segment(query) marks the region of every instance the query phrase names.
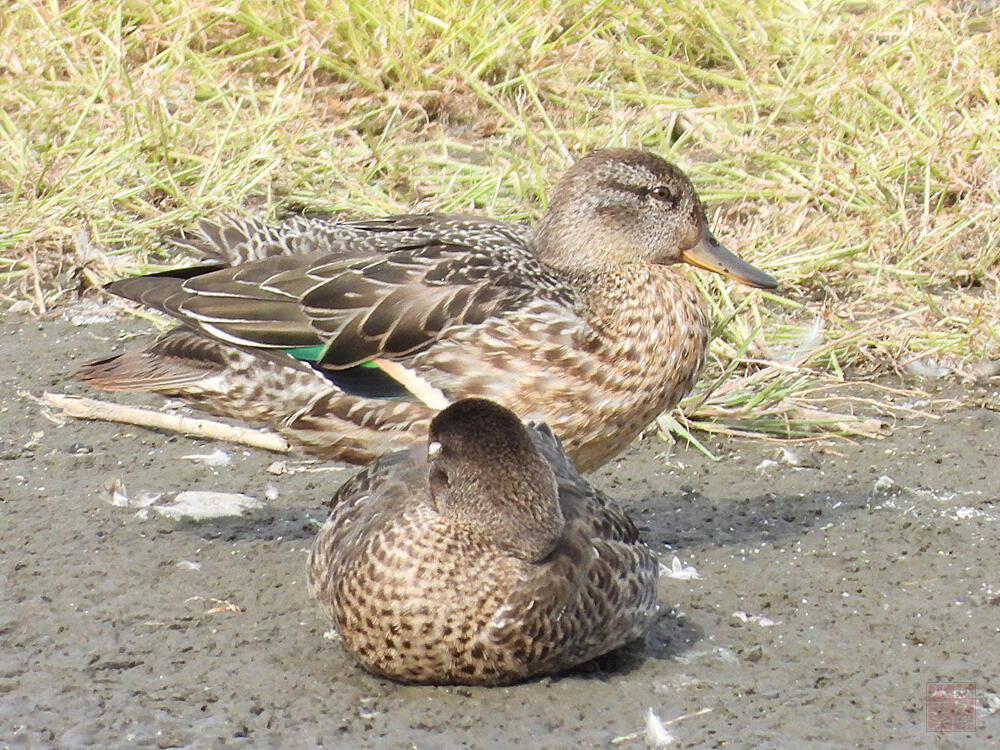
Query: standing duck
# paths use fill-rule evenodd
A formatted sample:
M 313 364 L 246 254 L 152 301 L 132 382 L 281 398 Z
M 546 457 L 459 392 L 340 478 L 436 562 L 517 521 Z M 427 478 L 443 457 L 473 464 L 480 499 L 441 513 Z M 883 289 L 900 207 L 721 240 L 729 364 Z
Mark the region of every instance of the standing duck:
M 657 561 L 624 511 L 580 477 L 547 426 L 525 427 L 512 412 L 483 399 L 465 399 L 446 408 L 431 421 L 426 449 L 415 448 L 383 457 L 342 486 L 331 503 L 332 511 L 313 546 L 308 565 L 308 589 L 334 623 L 346 649 L 368 670 L 398 681 L 416 683 L 497 685 L 567 669 L 617 648 L 642 635 L 657 612 Z
M 468 216 L 431 214 L 348 221 L 295 218 L 272 227 L 239 218 L 208 225 L 176 241 L 204 255 L 209 264 L 110 283 L 109 291 L 175 317 L 182 325 L 147 347 L 86 365 L 76 376 L 106 390 L 148 390 L 194 402 L 217 413 L 274 428 L 310 454 L 357 463 L 423 442 L 432 416 L 451 401 L 477 396 L 501 403 L 524 419 L 548 422 L 582 472 L 597 468 L 627 446 L 658 414 L 673 407 L 693 387 L 705 358 L 710 328 L 706 302 L 680 264 L 696 265 L 760 288 L 775 288 L 775 279 L 738 258 L 714 238 L 691 182 L 680 169 L 645 151 L 618 149 L 593 152 L 574 164 L 555 185 L 548 207 L 535 228 Z

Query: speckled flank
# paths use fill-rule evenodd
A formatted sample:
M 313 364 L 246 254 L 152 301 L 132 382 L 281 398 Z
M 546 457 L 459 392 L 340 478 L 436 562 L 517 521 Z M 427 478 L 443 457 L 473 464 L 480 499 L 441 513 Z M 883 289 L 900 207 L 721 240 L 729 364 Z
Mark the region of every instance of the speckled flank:
M 657 611 L 656 594 L 657 562 L 624 512 L 578 476 L 548 428 L 525 429 L 513 415 L 488 402 L 476 399 L 457 402 L 436 417 L 430 432 L 442 451 L 430 460 L 418 449 L 386 456 L 339 490 L 330 516 L 313 547 L 308 570 L 310 591 L 335 623 L 344 645 L 366 669 L 399 681 L 423 683 L 502 684 L 563 670 L 616 648 L 641 635 Z
M 183 326 L 144 350 L 130 352 L 85 366 L 78 377 L 98 387 L 114 390 L 149 390 L 189 400 L 216 412 L 276 429 L 307 451 L 321 457 L 364 463 L 386 452 L 421 444 L 434 411 L 415 397 L 391 401 L 341 389 L 335 382 L 340 370 L 378 358 L 393 361 L 448 401 L 481 395 L 505 405 L 520 416 L 550 423 L 581 470 L 591 471 L 618 453 L 659 413 L 673 407 L 694 384 L 704 361 L 710 327 L 704 301 L 679 264 L 689 248 L 711 236 L 693 186 L 680 170 L 645 152 L 617 150 L 593 153 L 576 163 L 555 186 L 549 208 L 535 229 L 486 219 L 430 214 L 343 222 L 296 218 L 274 227 L 237 219 L 208 224 L 176 241 L 222 264 L 112 283 L 110 291 L 173 315 Z M 281 351 L 311 347 L 324 350 L 322 361 L 314 368 Z

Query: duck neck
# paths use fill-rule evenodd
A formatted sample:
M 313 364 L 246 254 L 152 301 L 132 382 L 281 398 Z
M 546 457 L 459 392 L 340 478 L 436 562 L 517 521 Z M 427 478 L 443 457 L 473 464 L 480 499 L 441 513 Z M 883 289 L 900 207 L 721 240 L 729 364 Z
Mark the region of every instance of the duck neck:
M 655 338 L 661 333 L 675 337 L 691 334 L 708 339 L 708 314 L 704 298 L 686 272 L 677 266 L 669 266 L 635 263 L 614 268 L 579 274 L 573 281 L 573 287 L 579 291 L 579 313 L 606 343 L 633 341 L 643 338 L 643 332 L 647 332 Z
M 581 348 L 604 365 L 593 379 L 596 385 L 605 374 L 612 386 L 608 399 L 629 400 L 636 411 L 635 425 L 640 429 L 664 409 L 673 407 L 694 385 L 705 361 L 710 331 L 709 317 L 705 300 L 692 280 L 681 268 L 634 264 L 611 272 L 592 275 L 578 284 L 578 314 L 588 322 L 589 333 L 581 342 Z

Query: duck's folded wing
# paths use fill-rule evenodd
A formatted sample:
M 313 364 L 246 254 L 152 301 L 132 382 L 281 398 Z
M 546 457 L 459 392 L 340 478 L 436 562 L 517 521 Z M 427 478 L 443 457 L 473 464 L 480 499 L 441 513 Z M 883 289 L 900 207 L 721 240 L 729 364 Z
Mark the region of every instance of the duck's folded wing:
M 536 664 L 534 671 L 545 668 L 546 663 L 567 666 L 581 662 L 620 646 L 641 635 L 657 611 L 656 594 L 657 561 L 645 545 L 592 537 L 586 521 L 578 519 L 567 523 L 564 538 L 549 560 L 538 565 L 534 575 L 529 575 L 498 610 L 481 636 L 491 645 L 507 647 L 519 661 Z
M 543 643 L 558 641 L 560 637 L 558 630 L 564 623 L 563 616 L 574 611 L 582 598 L 586 597 L 589 578 L 595 559 L 596 551 L 590 540 L 586 525 L 579 521 L 568 522 L 561 540 L 548 558 L 532 567 L 498 609 L 481 636 L 494 645 L 510 645 L 516 640 L 521 642 L 522 647 L 542 647 Z
M 329 253 L 274 256 L 232 267 L 211 266 L 113 282 L 109 291 L 157 309 L 215 338 L 237 345 L 289 349 L 317 348 L 308 358 L 330 368 L 347 368 L 378 358 L 400 358 L 426 348 L 449 326 L 480 323 L 489 317 L 517 308 L 538 297 L 557 297 L 566 293 L 522 245 L 461 245 L 434 240 L 372 256 L 345 259 Z
M 330 601 L 337 581 L 331 571 L 340 570 L 345 560 L 365 558 L 372 544 L 377 541 L 379 529 L 393 527 L 395 518 L 400 518 L 430 500 L 426 488 L 426 448 L 422 447 L 386 454 L 360 471 L 342 485 L 328 504 L 329 514 L 312 547 L 309 562 L 309 587 L 313 598 Z
M 478 243 L 527 243 L 531 234 L 530 226 L 472 216 L 433 213 L 350 220 L 295 216 L 274 224 L 243 217 L 223 217 L 215 221 L 202 220 L 196 226 L 166 238 L 166 242 L 216 265 L 238 265 L 280 255 L 303 255 L 321 253 L 344 259 L 364 257 L 389 252 L 400 247 L 434 241 L 468 245 L 471 237 Z
M 641 543 L 637 528 L 625 511 L 601 492 L 590 485 L 578 472 L 565 452 L 561 442 L 548 425 L 542 423 L 531 425 L 531 434 L 534 444 L 552 468 L 557 484 L 561 509 L 567 522 L 576 521 L 582 524 L 589 536 L 611 542 L 620 542 L 628 545 Z
M 390 483 L 396 483 L 409 491 L 401 495 L 411 494 L 423 498 L 427 467 L 426 446 L 420 445 L 409 449 L 385 454 L 369 464 L 343 483 L 326 505 L 331 514 L 351 513 L 351 509 L 357 506 L 359 497 L 372 494 L 378 489 L 386 486 Z M 381 502 L 388 507 L 394 507 L 395 503 L 389 499 Z

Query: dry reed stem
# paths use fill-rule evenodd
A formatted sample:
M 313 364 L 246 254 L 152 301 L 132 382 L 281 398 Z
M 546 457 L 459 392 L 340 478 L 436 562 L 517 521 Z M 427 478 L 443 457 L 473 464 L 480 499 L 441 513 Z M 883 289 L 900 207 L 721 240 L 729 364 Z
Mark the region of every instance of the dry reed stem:
M 127 406 L 110 402 L 68 395 L 44 392 L 41 400 L 43 404 L 60 409 L 64 415 L 80 419 L 109 421 L 180 433 L 196 437 L 226 442 L 283 453 L 289 452 L 290 448 L 286 440 L 276 433 L 229 425 L 214 421 L 167 414 L 143 408 Z

